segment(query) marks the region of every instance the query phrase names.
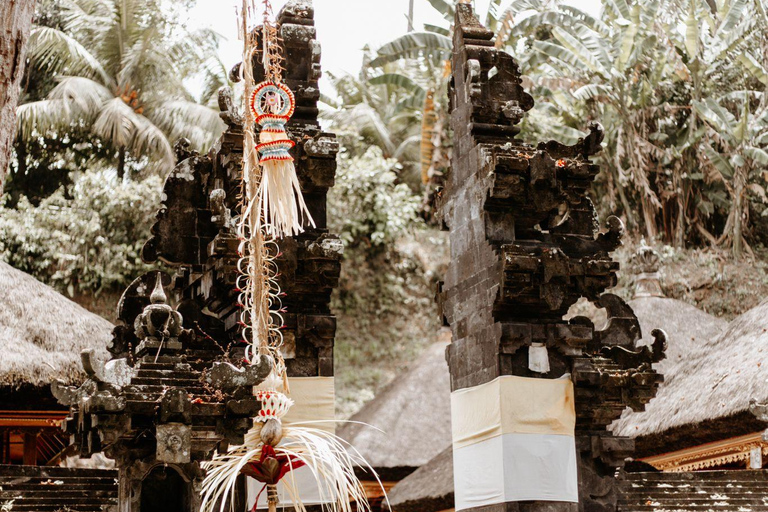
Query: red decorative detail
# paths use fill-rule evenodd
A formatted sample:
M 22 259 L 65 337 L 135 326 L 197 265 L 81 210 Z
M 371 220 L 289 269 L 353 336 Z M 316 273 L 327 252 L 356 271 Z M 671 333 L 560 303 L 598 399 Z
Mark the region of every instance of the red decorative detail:
M 565 168 L 567 164 L 566 160 L 564 159 L 560 159 L 556 161 L 556 167 L 561 168 Z
M 270 485 L 275 485 L 289 472 L 305 465 L 300 459 L 284 454 L 277 454 L 274 448 L 268 445 L 263 445 L 260 458 L 258 462 L 252 462 L 242 469 L 242 473 L 260 482 Z

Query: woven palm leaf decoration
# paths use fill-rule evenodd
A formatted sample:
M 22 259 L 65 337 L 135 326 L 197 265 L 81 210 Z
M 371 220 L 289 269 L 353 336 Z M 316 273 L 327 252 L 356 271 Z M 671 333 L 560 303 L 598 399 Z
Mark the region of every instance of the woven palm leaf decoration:
M 240 34 L 244 41 L 242 72 L 245 88 L 244 142 L 241 208 L 238 230 L 240 240 L 237 287 L 240 291 L 242 336 L 247 345 L 246 359 L 252 361 L 268 356 L 274 364 L 269 377 L 253 391 L 255 398 L 261 402 L 261 409 L 254 421 L 254 427 L 246 434 L 244 444 L 215 455 L 212 460 L 203 464 L 206 474 L 202 487 L 201 512 L 222 512 L 234 510 L 236 484 L 242 474 L 263 484 L 260 491 L 266 492 L 268 509 L 275 512 L 279 501 L 277 483 L 285 489 L 295 510 L 306 511 L 293 471 L 306 466 L 317 482 L 324 508 L 332 512 L 370 511 L 363 485 L 355 475 L 355 465 L 363 465 L 376 474 L 354 450 L 333 434 L 310 424 L 283 424 L 282 419 L 293 404 L 280 348 L 282 344 L 280 289 L 277 280 L 277 258 L 281 237 L 301 233 L 303 220 L 314 225 L 302 197 L 292 158 L 288 152 L 295 144 L 287 135 L 285 125 L 295 110 L 295 96 L 280 78 L 281 68 L 276 26 L 271 22 L 270 0 L 263 0 L 264 20 L 261 30 L 266 81 L 254 84 L 252 62 L 258 48 L 256 33 L 248 24 L 256 10 L 254 0 L 243 0 L 240 22 Z M 255 128 L 259 124 L 258 144 Z M 257 496 L 253 510 L 260 504 Z

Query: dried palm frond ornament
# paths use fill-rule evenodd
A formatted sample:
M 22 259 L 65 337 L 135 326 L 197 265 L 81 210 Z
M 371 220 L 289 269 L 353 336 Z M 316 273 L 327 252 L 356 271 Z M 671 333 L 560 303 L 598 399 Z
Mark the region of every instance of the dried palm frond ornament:
M 282 419 L 293 404 L 281 350 L 282 341 L 281 292 L 277 279 L 277 259 L 280 238 L 301 233 L 305 223 L 314 224 L 303 199 L 290 151 L 294 143 L 287 135 L 285 125 L 295 110 L 294 94 L 281 80 L 281 57 L 269 0 L 263 0 L 263 21 L 261 37 L 265 81 L 255 85 L 253 74 L 253 58 L 259 47 L 257 43 L 258 29 L 253 30 L 249 23 L 256 11 L 255 0 L 243 0 L 239 23 L 240 36 L 245 41 L 242 67 L 246 104 L 243 129 L 244 139 L 241 209 L 237 232 L 240 238 L 237 287 L 240 291 L 242 337 L 247 344 L 246 361 L 254 362 L 269 357 L 274 367 L 269 377 L 253 390 L 255 398 L 261 402 L 261 408 L 242 445 L 214 455 L 212 460 L 203 464 L 206 474 L 202 487 L 201 512 L 223 512 L 234 509 L 234 494 L 240 474 L 262 483 L 261 492 L 266 491 L 268 510 L 275 511 L 280 500 L 277 484 L 281 485 L 296 510 L 306 511 L 293 470 L 307 467 L 317 483 L 324 509 L 334 512 L 349 512 L 353 510 L 365 512 L 370 510 L 362 484 L 355 475 L 355 466 L 362 464 L 375 474 L 355 451 L 332 433 L 307 423 L 283 425 Z M 260 126 L 258 144 L 255 129 L 256 123 Z M 258 495 L 252 510 L 260 504 Z

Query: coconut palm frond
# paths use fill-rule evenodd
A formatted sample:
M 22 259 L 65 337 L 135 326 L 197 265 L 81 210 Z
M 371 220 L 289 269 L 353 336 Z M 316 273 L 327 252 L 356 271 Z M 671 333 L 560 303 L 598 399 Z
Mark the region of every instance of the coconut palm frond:
M 114 98 L 105 103 L 97 118 L 94 123 L 93 128 L 94 133 L 103 139 L 111 141 L 115 147 L 128 147 L 132 142 L 135 131 L 141 125 L 141 121 L 139 117 L 130 106 L 125 103 L 121 98 Z
M 160 170 L 163 176 L 175 165 L 175 154 L 164 132 L 150 121 L 143 117 L 138 117 L 137 125 L 133 135 L 130 147 L 131 151 L 134 155 L 152 155 L 154 166 Z
M 70 76 L 61 78 L 58 85 L 54 88 L 48 96 L 48 99 L 55 100 L 62 100 L 70 108 L 74 108 L 75 115 L 86 121 L 94 119 L 104 103 L 114 97 L 112 93 L 105 87 L 101 84 L 88 78 L 75 76 Z
M 184 137 L 188 138 L 196 149 L 203 151 L 207 150 L 218 138 L 224 132 L 225 126 L 217 111 L 207 106 L 184 100 L 178 100 L 163 103 L 147 112 L 147 117 L 166 134 L 171 141 Z
M 64 32 L 51 27 L 35 26 L 31 31 L 28 41 L 28 55 L 31 61 L 39 66 L 48 67 L 51 71 L 64 72 L 71 75 L 81 75 L 89 77 L 99 77 L 105 85 L 110 85 L 112 80 L 98 59 L 76 39 Z
M 69 125 L 69 118 L 62 115 L 65 111 L 66 106 L 62 100 L 42 100 L 24 104 L 17 107 L 16 113 L 17 117 L 17 134 L 23 139 L 29 140 L 33 137 L 35 133 L 44 133 L 61 129 L 66 129 Z

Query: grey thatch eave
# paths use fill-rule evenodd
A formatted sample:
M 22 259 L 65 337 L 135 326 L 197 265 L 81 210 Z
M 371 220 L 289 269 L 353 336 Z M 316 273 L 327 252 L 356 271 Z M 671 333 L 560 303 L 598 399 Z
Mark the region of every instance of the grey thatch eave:
M 452 448 L 450 447 L 436 457 L 394 486 L 390 492 L 388 497 L 391 508 L 395 512 L 421 512 L 447 510 L 454 507 L 454 492 Z
M 6 392 L 34 387 L 47 389 L 53 379 L 60 379 L 69 384 L 79 383 L 84 377 L 80 357 L 81 350 L 93 347 L 101 358 L 106 358 L 106 347 L 111 338 L 112 323 L 86 310 L 45 284 L 5 263 L 0 261 L 0 354 L 0 387 Z
M 426 463 L 445 449 L 451 442 L 450 403 L 450 386 L 448 369 L 444 354 L 448 342 L 439 342 L 428 346 L 424 353 L 390 384 L 350 419 L 353 423 L 343 423 L 337 433 L 352 445 L 379 474 L 383 480 L 399 480 Z
M 765 402 L 768 398 L 768 301 L 763 301 L 760 305 L 734 319 L 720 335 L 697 340 L 695 344 L 684 343 L 675 349 L 676 338 L 671 335 L 669 341 L 671 357 L 662 362 L 665 380 L 656 396 L 642 413 L 626 413 L 611 426 L 616 434 L 639 438 L 638 445 L 644 455 L 683 447 L 681 443 L 689 446 L 713 440 L 711 435 L 721 435 L 720 439 L 734 436 L 745 430 L 753 432 L 762 429 L 759 423 L 750 419 L 748 411 L 750 398 Z

